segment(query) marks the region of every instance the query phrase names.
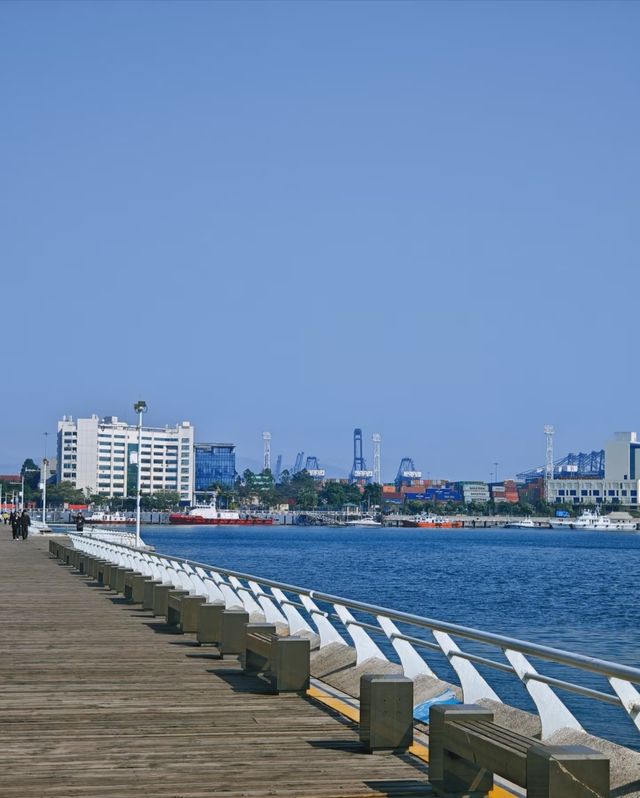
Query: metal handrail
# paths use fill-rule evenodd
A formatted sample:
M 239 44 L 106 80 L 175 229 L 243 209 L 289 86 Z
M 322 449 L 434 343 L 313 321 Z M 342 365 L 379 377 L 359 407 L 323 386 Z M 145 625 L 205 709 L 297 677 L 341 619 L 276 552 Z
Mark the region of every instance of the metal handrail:
M 432 619 L 326 593 L 245 573 L 171 555 L 159 555 L 171 561 L 211 570 L 224 575 L 257 582 L 258 584 L 309 597 L 316 600 L 332 604 L 337 604 L 369 614 L 384 616 L 396 621 L 430 630 L 442 631 L 461 637 L 501 648 L 508 648 L 522 653 L 607 676 L 611 676 L 640 684 L 640 668 L 618 664 L 611 661 L 574 653 L 565 650 L 525 641 L 507 636 L 485 632 L 469 627 L 448 622 Z M 138 551 L 133 547 L 117 544 L 124 548 Z
M 477 675 L 476 684 L 485 685 L 490 697 L 495 694 L 473 667 L 472 662 L 518 676 L 533 697 L 544 725 L 544 700 L 550 702 L 552 711 L 560 706 L 566 714 L 559 716 L 574 720 L 576 728 L 582 728 L 550 689 L 552 686 L 612 705 L 623 706 L 639 728 L 640 696 L 630 683 L 640 685 L 640 669 L 606 660 L 489 632 L 345 598 L 339 596 L 184 558 L 147 552 L 146 556 L 161 559 L 180 569 L 201 569 L 205 572 L 256 584 L 262 589 L 255 592 L 244 586 L 256 599 L 262 598 L 281 606 L 300 607 L 311 618 L 318 616 L 328 623 L 332 620 L 338 620 L 352 637 L 357 633 L 366 637 L 366 630 L 385 636 L 395 646 L 395 641 L 401 641 L 406 646 L 414 646 L 444 653 L 460 678 L 465 693 L 463 675 L 456 666 L 456 660 L 461 660 Z M 344 613 L 345 609 L 423 629 L 434 633 L 438 645 L 400 632 L 397 628 L 392 632 L 374 624 L 356 619 L 347 612 L 345 618 L 334 612 L 326 612 L 311 604 L 312 609 L 301 602 L 289 599 L 278 601 L 275 596 L 263 591 L 262 586 L 334 606 L 340 612 Z M 530 656 L 608 678 L 617 695 L 609 694 L 567 681 L 537 673 L 521 655 Z M 500 648 L 507 656 L 511 664 L 500 663 L 480 655 L 462 651 L 451 640 L 451 647 L 444 647 L 438 633 L 443 633 L 446 641 L 449 635 Z M 139 555 L 139 550 L 125 544 L 102 541 L 108 545 L 130 553 L 134 556 Z M 530 683 L 552 695 L 541 698 Z M 520 657 L 524 665 L 516 666 L 512 657 Z M 82 533 L 72 533 L 71 537 L 82 537 Z M 350 627 L 357 627 L 352 635 Z M 358 649 L 358 641 L 353 637 Z

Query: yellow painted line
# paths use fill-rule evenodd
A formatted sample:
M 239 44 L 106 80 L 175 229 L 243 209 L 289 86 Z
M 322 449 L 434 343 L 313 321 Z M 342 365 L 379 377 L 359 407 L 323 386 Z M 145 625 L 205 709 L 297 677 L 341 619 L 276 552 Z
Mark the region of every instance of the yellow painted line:
M 341 699 L 327 694 L 315 687 L 310 687 L 307 691 L 308 696 L 335 710 L 349 719 L 355 722 L 359 722 L 360 714 L 358 709 L 350 705 Z M 429 759 L 428 747 L 422 743 L 414 742 L 409 749 L 409 753 L 415 756 L 421 760 L 428 763 Z M 488 794 L 489 798 L 514 798 L 514 794 L 498 786 L 494 786 L 490 793 Z
M 338 698 L 328 695 L 319 689 L 311 686 L 307 691 L 308 696 L 330 707 L 354 722 L 359 722 L 360 714 L 358 709 L 350 705 Z

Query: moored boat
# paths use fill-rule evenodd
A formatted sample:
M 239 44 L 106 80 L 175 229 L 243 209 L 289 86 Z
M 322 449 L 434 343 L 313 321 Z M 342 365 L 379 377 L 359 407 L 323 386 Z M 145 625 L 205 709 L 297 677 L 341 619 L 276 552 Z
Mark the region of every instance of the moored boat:
M 101 511 L 97 511 L 84 518 L 85 524 L 89 525 L 102 524 L 106 524 L 110 525 L 115 524 L 122 524 L 135 525 L 135 519 L 126 516 L 119 512 L 111 513 Z
M 623 531 L 630 532 L 637 531 L 638 527 L 638 521 L 625 512 L 612 513 L 606 516 L 601 516 L 597 508 L 596 511 L 586 510 L 576 519 L 572 519 L 569 524 L 570 528 L 577 530 L 598 531 Z
M 169 523 L 179 525 L 273 525 L 273 518 L 266 516 L 255 516 L 248 513 L 241 514 L 234 510 L 218 510 L 215 496 L 210 504 L 202 504 L 193 506 L 183 513 L 170 513 L 169 518 Z
M 536 524 L 532 519 L 527 517 L 523 519 L 513 520 L 508 521 L 504 526 L 507 528 L 515 528 L 522 529 L 539 528 L 539 524 Z
M 453 519 L 447 517 L 429 514 L 421 514 L 407 520 L 405 524 L 406 526 L 422 528 L 461 528 L 463 525 L 462 521 Z
M 364 527 L 381 527 L 382 523 L 371 516 L 364 516 L 359 518 L 347 520 L 344 524 L 345 526 Z

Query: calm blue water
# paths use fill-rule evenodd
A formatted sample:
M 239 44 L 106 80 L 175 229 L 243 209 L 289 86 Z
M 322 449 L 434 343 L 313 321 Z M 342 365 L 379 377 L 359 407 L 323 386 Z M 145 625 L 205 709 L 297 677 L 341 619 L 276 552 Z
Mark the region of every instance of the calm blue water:
M 349 529 L 290 527 L 148 527 L 143 528 L 143 540 L 163 552 L 371 603 L 520 638 L 636 666 L 640 665 L 639 604 L 636 583 L 640 562 L 640 534 L 544 530 L 487 530 Z M 622 710 L 564 693 L 562 697 L 589 731 L 638 748 L 640 735 Z M 506 702 L 530 709 L 526 692 L 517 680 L 493 670 L 482 672 Z M 442 678 L 452 678 L 446 661 L 425 651 L 425 657 Z M 557 666 L 543 665 L 538 669 L 547 674 L 572 679 L 575 674 Z M 587 676 L 583 684 L 608 692 L 606 680 Z M 495 650 L 474 648 L 465 643 L 466 648 L 499 659 Z

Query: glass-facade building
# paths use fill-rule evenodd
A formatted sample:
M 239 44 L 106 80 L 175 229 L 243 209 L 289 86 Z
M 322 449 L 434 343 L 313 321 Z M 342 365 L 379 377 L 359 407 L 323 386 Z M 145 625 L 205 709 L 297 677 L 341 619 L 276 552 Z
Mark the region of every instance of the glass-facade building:
M 195 443 L 194 447 L 195 459 L 195 491 L 211 491 L 215 485 L 224 486 L 233 486 L 236 478 L 235 459 L 235 445 L 218 443 L 206 444 Z

